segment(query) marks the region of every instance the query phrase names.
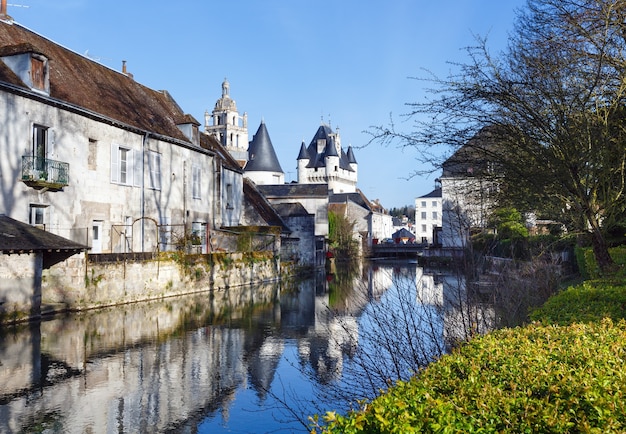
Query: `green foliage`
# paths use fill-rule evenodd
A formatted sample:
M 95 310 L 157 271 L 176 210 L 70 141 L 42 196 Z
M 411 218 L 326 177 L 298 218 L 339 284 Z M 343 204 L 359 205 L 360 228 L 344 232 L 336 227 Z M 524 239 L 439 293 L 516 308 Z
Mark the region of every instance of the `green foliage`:
M 592 248 L 583 248 L 577 247 L 575 251 L 579 272 L 584 279 L 597 279 L 603 276 L 599 266 L 597 264 Z M 626 263 L 626 246 L 622 246 L 618 247 L 609 248 L 609 253 L 611 257 L 616 264 L 620 264 L 617 274 L 613 274 L 613 278 L 622 278 L 626 277 L 626 270 L 624 266 Z
M 338 259 L 343 259 L 356 258 L 358 254 L 358 246 L 357 241 L 353 239 L 353 237 L 355 222 L 347 220 L 349 219 L 342 214 L 329 211 L 328 215 L 329 223 L 329 237 L 330 245 Z
M 496 228 L 498 239 L 502 239 L 519 240 L 528 237 L 528 230 L 524 225 L 521 213 L 514 208 L 509 207 L 506 207 L 495 210 L 492 219 Z
M 622 321 L 617 324 L 607 319 L 595 324 L 578 324 L 562 327 L 534 324 L 525 328 L 503 329 L 473 340 L 436 362 L 407 382 L 399 382 L 388 391 L 369 403 L 363 403 L 362 411 L 354 412 L 345 417 L 332 412 L 324 415 L 322 433 L 453 433 L 540 432 L 562 433 L 589 432 L 616 433 L 626 431 L 626 374 L 622 368 L 626 352 L 626 322 Z
M 561 292 L 552 297 L 541 307 L 531 312 L 530 317 L 532 321 L 541 321 L 554 324 L 565 325 L 577 322 L 587 322 L 598 321 L 605 317 L 616 321 L 626 318 L 626 281 L 619 285 L 609 284 L 601 282 L 584 282 L 584 283 Z

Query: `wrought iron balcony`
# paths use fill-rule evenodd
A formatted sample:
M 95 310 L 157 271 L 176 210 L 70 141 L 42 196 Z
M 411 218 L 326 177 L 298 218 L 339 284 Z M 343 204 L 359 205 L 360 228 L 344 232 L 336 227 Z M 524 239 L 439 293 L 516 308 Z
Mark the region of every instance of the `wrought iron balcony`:
M 69 163 L 62 162 L 30 156 L 22 156 L 22 175 L 21 180 L 31 187 L 39 189 L 46 188 L 52 190 L 57 190 L 61 189 L 65 186 L 69 185 Z

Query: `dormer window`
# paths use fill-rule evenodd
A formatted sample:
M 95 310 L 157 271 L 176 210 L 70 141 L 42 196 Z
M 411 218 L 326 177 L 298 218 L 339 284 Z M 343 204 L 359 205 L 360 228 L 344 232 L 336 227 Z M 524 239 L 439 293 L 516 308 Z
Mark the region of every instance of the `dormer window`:
M 49 80 L 49 59 L 45 56 L 37 52 L 33 47 L 28 44 L 19 44 L 21 45 L 3 47 L 4 49 L 0 55 L 0 60 L 15 73 L 23 83 L 31 89 L 49 94 L 50 89 Z
M 42 91 L 46 91 L 46 60 L 43 56 L 39 56 L 33 55 L 31 58 L 31 71 L 32 87 Z

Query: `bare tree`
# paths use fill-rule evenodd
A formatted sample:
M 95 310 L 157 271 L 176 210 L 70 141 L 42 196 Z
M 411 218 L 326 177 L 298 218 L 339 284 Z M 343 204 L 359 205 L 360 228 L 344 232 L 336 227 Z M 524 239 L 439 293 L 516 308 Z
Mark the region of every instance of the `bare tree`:
M 415 120 L 414 131 L 408 134 L 396 130 L 394 124 L 372 129 L 373 138 L 384 143 L 400 141 L 401 146 L 416 146 L 424 159 L 440 164 L 433 156 L 441 145 L 460 147 L 484 127 L 489 127 L 498 147 L 476 148 L 483 156 L 497 164 L 501 185 L 500 193 L 510 201 L 516 200 L 522 211 L 548 209 L 574 216 L 575 229 L 590 232 L 595 256 L 600 268 L 606 271 L 613 265 L 602 230 L 602 224 L 623 214 L 626 179 L 625 114 L 624 108 L 626 85 L 626 1 L 619 0 L 529 0 L 525 9 L 518 12 L 518 19 L 507 50 L 494 56 L 490 52 L 485 38 L 476 37 L 476 46 L 467 48 L 469 61 L 455 65 L 459 71 L 446 78 L 428 77 L 434 99 L 409 104 L 411 118 Z

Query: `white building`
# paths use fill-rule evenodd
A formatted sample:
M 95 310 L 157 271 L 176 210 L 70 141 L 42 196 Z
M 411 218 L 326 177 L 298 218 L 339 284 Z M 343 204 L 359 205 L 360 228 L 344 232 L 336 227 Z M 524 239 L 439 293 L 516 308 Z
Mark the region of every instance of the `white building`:
M 341 146 L 341 140 L 339 132 L 334 132 L 328 125 L 322 124 L 307 147 L 303 141 L 297 158 L 298 184 L 328 184 L 328 189 L 335 193 L 355 193 L 358 177 L 358 166 L 351 146 L 345 152 Z
M 434 244 L 438 244 L 438 235 L 442 225 L 442 190 L 441 186 L 438 182 L 436 186 L 432 191 L 425 195 L 419 197 L 415 199 L 415 224 L 416 242 L 421 243 Z
M 199 122 L 183 112 L 167 92 L 153 90 L 135 81 L 124 65 L 120 73 L 59 45 L 4 17 L 0 22 L 0 147 L 4 156 L 0 161 L 0 212 L 20 221 L 37 225 L 56 234 L 90 246 L 92 253 L 125 252 L 141 252 L 176 248 L 187 234 L 195 233 L 206 248 L 205 235 L 207 229 L 238 225 L 242 206 L 242 171 L 215 153 L 220 146 L 210 137 L 198 131 Z
M 494 194 L 497 190 L 497 173 L 494 173 L 494 164 L 489 160 L 488 156 L 493 153 L 494 138 L 487 128 L 478 133 L 443 163 L 443 169 L 441 178 L 442 198 L 442 226 L 441 243 L 444 248 L 463 248 L 467 246 L 471 235 L 484 230 L 495 205 Z

